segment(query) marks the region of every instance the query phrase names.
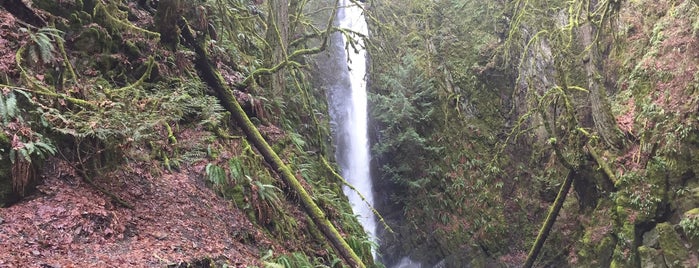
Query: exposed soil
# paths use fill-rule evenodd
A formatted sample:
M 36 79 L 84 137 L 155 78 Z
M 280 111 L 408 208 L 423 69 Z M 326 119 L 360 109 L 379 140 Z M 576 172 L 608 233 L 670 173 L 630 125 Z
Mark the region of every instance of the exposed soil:
M 133 205 L 134 209 L 125 208 L 81 179 L 70 166 L 61 160 L 51 159 L 37 192 L 14 206 L 0 209 L 0 267 L 151 267 L 178 266 L 185 263 L 203 265 L 212 262 L 224 263 L 231 267 L 244 267 L 255 264 L 259 258 L 257 246 L 267 246 L 271 243 L 232 203 L 217 196 L 199 177 L 201 166 L 184 168 L 178 173 L 163 173 L 157 176 L 151 175 L 147 165 L 130 164 L 126 168 L 104 177 L 95 179 L 97 183 Z

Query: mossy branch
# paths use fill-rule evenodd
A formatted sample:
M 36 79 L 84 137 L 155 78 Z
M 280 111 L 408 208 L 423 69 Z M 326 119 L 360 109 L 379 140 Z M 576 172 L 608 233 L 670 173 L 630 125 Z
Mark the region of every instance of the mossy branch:
M 73 80 L 76 81 L 78 78 L 70 61 L 66 52 L 63 40 L 59 39 L 58 37 L 56 41 L 62 56 L 63 57 L 64 65 L 68 70 Z
M 265 160 L 291 190 L 300 197 L 300 201 L 306 212 L 337 252 L 350 267 L 365 267 L 362 261 L 340 234 L 301 184 L 295 177 L 291 170 L 272 149 L 251 121 L 240 105 L 230 89 L 226 85 L 221 75 L 212 65 L 205 47 L 193 37 L 192 31 L 185 19 L 182 17 L 179 24 L 182 30 L 182 34 L 185 40 L 196 52 L 195 65 L 204 81 L 213 89 L 221 103 L 232 115 L 233 119 L 246 135 L 247 139 L 254 145 Z
M 607 176 L 607 178 L 611 181 L 611 185 L 616 185 L 616 184 L 618 180 L 616 177 L 614 173 L 605 160 L 601 158 L 601 157 L 596 151 L 590 144 L 586 144 L 586 148 L 587 150 L 599 166 Z
M 297 62 L 293 60 L 294 58 L 306 55 L 316 54 L 321 52 L 326 49 L 331 31 L 329 30 L 333 29 L 333 23 L 336 16 L 339 0 L 336 0 L 331 16 L 328 20 L 326 30 L 321 34 L 322 38 L 321 46 L 317 47 L 304 49 L 300 49 L 295 51 L 291 54 L 286 56 L 284 60 L 271 68 L 260 68 L 255 70 L 242 81 L 242 84 L 246 84 L 252 80 L 257 76 L 265 74 L 271 74 L 276 72 L 285 67 L 291 65 L 297 67 L 302 66 Z
M 166 122 L 164 123 L 166 128 L 168 137 L 167 138 L 171 145 L 175 145 L 178 143 L 176 138 L 173 132 L 172 128 L 169 123 Z
M 118 93 L 126 91 L 129 91 L 143 84 L 144 81 L 150 77 L 154 63 L 154 59 L 151 55 L 148 59 L 147 65 L 147 69 L 139 79 L 133 83 L 121 88 L 116 89 L 108 91 L 108 93 Z
M 360 192 L 352 185 L 332 168 L 329 163 L 325 157 L 321 157 L 322 161 L 324 165 L 333 175 L 337 180 L 341 181 L 344 185 L 348 186 L 351 190 L 357 193 L 362 200 L 362 201 L 366 203 L 368 207 L 372 210 L 373 214 L 377 216 L 380 222 L 384 227 L 388 231 L 393 234 L 394 232 L 390 226 L 386 223 L 384 218 L 381 215 L 366 199 L 364 195 Z
M 155 32 L 143 29 L 136 26 L 131 23 L 123 21 L 111 15 L 109 10 L 107 10 L 106 6 L 100 1 L 98 1 L 94 8 L 93 13 L 93 18 L 100 14 L 104 15 L 108 22 L 127 29 L 132 30 L 136 32 L 140 32 L 150 38 L 159 39 L 160 37 L 160 33 Z
M 25 79 L 25 81 L 33 87 L 39 90 L 34 90 L 26 88 L 14 87 L 8 85 L 4 85 L 0 84 L 0 86 L 15 88 L 30 92 L 36 94 L 43 95 L 51 97 L 56 97 L 61 98 L 69 102 L 79 106 L 90 108 L 95 108 L 96 106 L 92 103 L 85 100 L 71 97 L 65 94 L 57 93 L 49 88 L 43 85 L 33 77 L 30 76 L 22 66 L 22 58 L 23 54 L 27 47 L 22 45 L 15 55 L 15 60 L 17 67 L 20 71 L 21 76 Z

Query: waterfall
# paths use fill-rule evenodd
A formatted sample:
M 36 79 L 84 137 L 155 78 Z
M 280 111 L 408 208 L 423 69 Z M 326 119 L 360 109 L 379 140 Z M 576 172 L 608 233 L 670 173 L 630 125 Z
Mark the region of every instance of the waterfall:
M 353 190 L 346 186 L 342 187 L 351 204 L 352 208 L 370 239 L 375 240 L 376 220 L 368 203 L 373 206 L 373 193 L 370 166 L 371 157 L 370 152 L 368 134 L 367 94 L 366 90 L 367 82 L 367 53 L 364 47 L 364 41 L 355 35 L 355 41 L 349 40 L 337 32 L 333 37 L 333 45 L 330 49 L 331 60 L 343 68 L 329 68 L 335 70 L 324 70 L 328 76 L 336 78 L 326 83 L 330 84 L 329 101 L 335 139 L 337 148 L 336 157 L 340 166 L 342 176 L 359 192 L 365 197 L 366 202 Z M 340 27 L 345 28 L 364 35 L 368 33 L 367 25 L 362 9 L 348 0 L 341 0 L 336 23 Z M 351 45 L 345 49 L 346 42 L 355 42 L 355 50 Z

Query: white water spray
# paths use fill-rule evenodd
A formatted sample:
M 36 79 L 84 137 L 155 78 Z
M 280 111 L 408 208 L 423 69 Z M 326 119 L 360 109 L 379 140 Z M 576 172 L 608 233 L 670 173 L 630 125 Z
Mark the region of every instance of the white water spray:
M 342 176 L 366 198 L 366 202 L 354 191 L 345 185 L 343 189 L 352 206 L 354 213 L 358 215 L 361 224 L 371 239 L 375 240 L 376 220 L 369 205 L 373 206 L 373 193 L 370 166 L 371 159 L 369 145 L 368 134 L 366 78 L 367 56 L 363 40 L 357 35 L 352 41 L 343 36 L 343 44 L 350 42 L 356 42 L 354 48 L 350 45 L 347 50 L 347 67 L 345 71 L 350 83 L 345 83 L 343 88 L 335 89 L 344 91 L 340 94 L 335 93 L 335 99 L 344 97 L 349 99 L 334 101 L 336 112 L 342 114 L 334 117 L 338 128 L 336 135 L 339 140 L 338 145 L 338 159 L 342 172 Z M 338 26 L 367 36 L 368 31 L 367 25 L 362 8 L 348 0 L 341 0 L 337 18 Z

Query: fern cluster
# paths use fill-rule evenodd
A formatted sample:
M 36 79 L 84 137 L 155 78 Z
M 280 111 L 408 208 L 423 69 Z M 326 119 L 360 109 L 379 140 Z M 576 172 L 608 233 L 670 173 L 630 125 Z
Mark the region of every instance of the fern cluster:
M 34 168 L 33 165 L 38 160 L 42 160 L 51 155 L 56 154 L 56 147 L 52 144 L 51 140 L 44 137 L 41 132 L 45 130 L 45 124 L 32 108 L 37 107 L 28 93 L 18 88 L 4 87 L 0 95 L 0 117 L 1 121 L 0 128 L 0 161 L 6 161 L 3 156 L 7 152 L 12 166 L 11 172 L 14 191 L 21 196 L 25 194 L 27 186 L 35 180 Z M 23 97 L 25 100 L 19 100 L 18 95 Z
M 55 57 L 55 49 L 54 42 L 58 41 L 63 42 L 63 31 L 57 29 L 52 27 L 43 27 L 34 32 L 27 28 L 20 28 L 20 31 L 27 33 L 31 41 L 30 46 L 28 50 L 30 59 L 34 62 L 39 62 L 46 63 L 54 61 Z

